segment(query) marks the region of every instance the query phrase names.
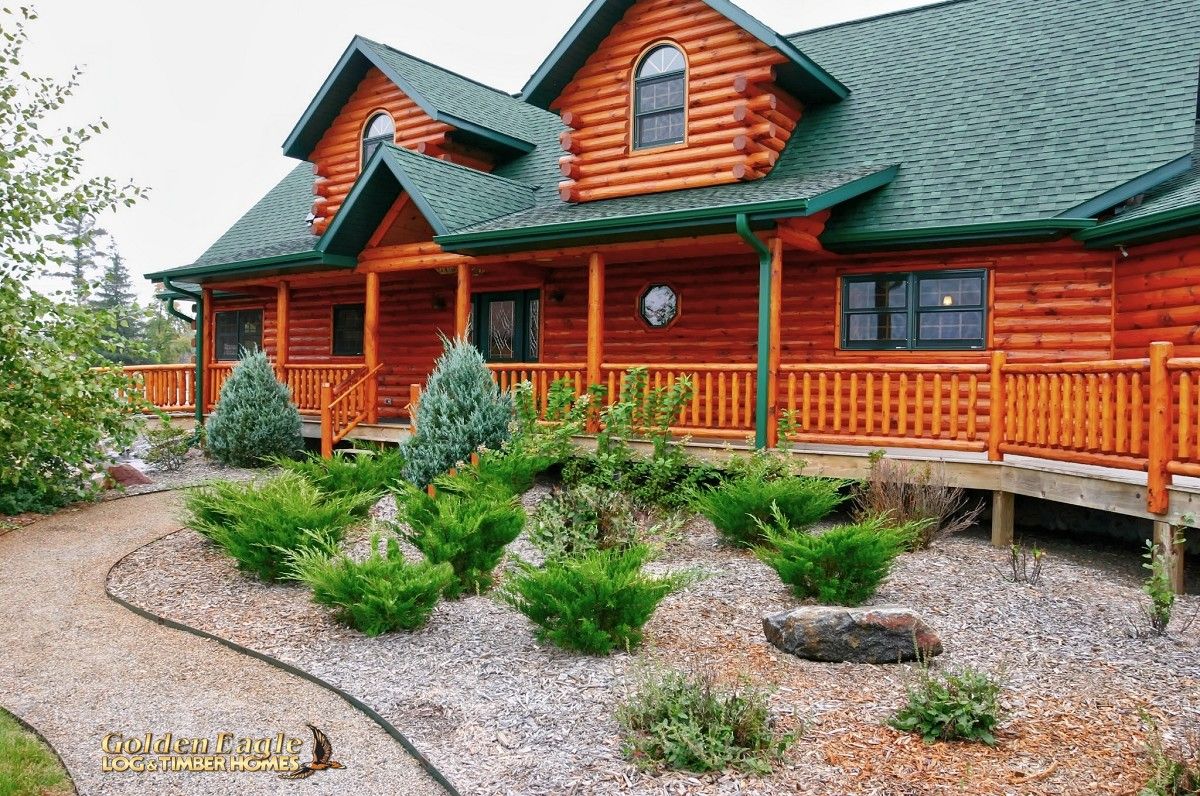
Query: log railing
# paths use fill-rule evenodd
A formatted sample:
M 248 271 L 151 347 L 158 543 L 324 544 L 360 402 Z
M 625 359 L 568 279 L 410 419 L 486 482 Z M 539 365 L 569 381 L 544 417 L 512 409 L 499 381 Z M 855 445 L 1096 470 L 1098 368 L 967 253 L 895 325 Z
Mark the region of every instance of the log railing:
M 329 459 L 332 455 L 333 447 L 347 436 L 353 429 L 366 420 L 370 412 L 370 397 L 373 393 L 371 387 L 382 367 L 382 363 L 370 369 L 357 368 L 354 375 L 337 386 L 327 381 L 320 386 L 321 437 L 322 456 Z
M 204 390 L 206 398 L 206 410 L 211 411 L 219 399 L 222 387 L 232 373 L 235 362 L 218 362 L 207 365 L 205 369 L 205 377 Z
M 167 412 L 193 411 L 195 390 L 194 386 L 195 372 L 195 364 L 171 364 L 169 365 L 140 365 L 123 367 L 123 372 L 134 379 L 136 386 L 135 390 L 147 403 L 160 410 Z
M 1195 477 L 1200 477 L 1200 358 L 1170 358 L 1167 363 L 1171 390 L 1171 402 L 1174 416 L 1173 441 L 1166 468 L 1171 474 Z
M 339 385 L 360 373 L 364 367 L 361 363 L 353 364 L 289 364 L 282 366 L 282 374 L 277 374 L 282 382 L 291 389 L 293 401 L 301 412 L 319 412 L 323 405 L 321 394 L 323 384 Z
M 984 364 L 836 364 L 782 365 L 780 387 L 787 420 L 784 426 L 790 440 L 799 442 L 984 451 L 987 447 L 987 396 L 989 366 Z
M 489 363 L 488 367 L 501 390 L 510 391 L 526 381 L 531 384 L 534 403 L 540 415 L 544 415 L 547 407 L 551 385 L 564 379 L 568 380 L 572 385 L 575 396 L 581 396 L 586 388 L 586 363 Z
M 647 370 L 647 389 L 671 388 L 680 377 L 687 377 L 691 379 L 692 395 L 671 427 L 674 433 L 687 436 L 739 438 L 753 434 L 755 426 L 755 364 L 676 364 L 606 363 L 601 365 L 601 375 L 605 388 L 605 402 L 610 405 L 618 401 L 625 388 L 628 371 L 636 367 Z

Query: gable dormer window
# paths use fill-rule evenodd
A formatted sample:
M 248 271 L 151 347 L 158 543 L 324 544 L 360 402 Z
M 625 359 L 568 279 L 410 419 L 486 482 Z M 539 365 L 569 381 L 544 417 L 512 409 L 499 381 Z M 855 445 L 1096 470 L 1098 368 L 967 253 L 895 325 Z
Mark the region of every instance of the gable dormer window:
M 641 149 L 681 143 L 685 137 L 686 62 L 682 52 L 672 44 L 661 44 L 650 49 L 639 62 L 635 72 L 634 91 L 634 126 L 633 149 Z
M 362 140 L 361 166 L 365 166 L 373 153 L 384 143 L 393 144 L 395 139 L 395 125 L 391 115 L 385 112 L 380 112 L 371 117 L 363 129 Z

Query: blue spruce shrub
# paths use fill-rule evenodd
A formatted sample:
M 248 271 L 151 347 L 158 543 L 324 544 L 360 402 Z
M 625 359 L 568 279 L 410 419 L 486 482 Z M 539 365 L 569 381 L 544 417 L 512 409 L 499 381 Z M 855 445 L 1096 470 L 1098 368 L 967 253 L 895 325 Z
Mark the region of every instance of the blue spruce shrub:
M 292 402 L 289 388 L 279 382 L 265 353 L 259 351 L 246 355 L 235 367 L 222 388 L 217 405 L 205 426 L 208 452 L 225 465 L 244 467 L 265 465 L 272 457 L 291 457 L 303 449 L 300 415 Z
M 513 415 L 511 398 L 499 390 L 479 351 L 463 339 L 444 340 L 445 350 L 438 360 L 423 392 L 416 413 L 416 433 L 404 446 L 404 478 L 418 487 L 424 487 L 457 463 L 466 461 L 472 452 L 481 446 L 497 450 L 509 437 L 509 426 Z

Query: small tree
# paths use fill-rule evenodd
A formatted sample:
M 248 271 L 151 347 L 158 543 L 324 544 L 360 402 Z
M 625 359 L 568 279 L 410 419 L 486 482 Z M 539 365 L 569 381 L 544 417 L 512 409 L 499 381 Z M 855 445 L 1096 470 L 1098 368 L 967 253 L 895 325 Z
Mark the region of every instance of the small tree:
M 292 402 L 289 388 L 277 381 L 272 367 L 264 352 L 258 351 L 246 355 L 235 367 L 222 388 L 218 403 L 206 424 L 207 445 L 210 453 L 221 462 L 233 466 L 260 466 L 275 456 L 291 457 L 303 448 L 300 415 Z
M 445 351 L 435 364 L 416 412 L 416 434 L 405 446 L 404 477 L 414 485 L 423 487 L 459 462 L 465 461 L 478 447 L 497 448 L 508 439 L 512 410 L 512 400 L 497 387 L 480 353 L 464 339 L 444 339 Z

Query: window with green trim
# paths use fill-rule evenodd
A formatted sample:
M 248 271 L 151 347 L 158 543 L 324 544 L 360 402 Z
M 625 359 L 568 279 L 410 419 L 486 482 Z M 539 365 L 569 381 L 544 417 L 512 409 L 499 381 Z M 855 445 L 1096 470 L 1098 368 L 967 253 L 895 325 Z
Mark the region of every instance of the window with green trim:
M 333 309 L 331 351 L 333 356 L 363 356 L 364 326 L 364 304 L 359 304 L 335 305 Z
M 215 313 L 215 322 L 214 347 L 217 361 L 234 361 L 240 359 L 243 351 L 252 352 L 262 349 L 263 309 L 224 311 Z
M 841 343 L 843 348 L 868 350 L 979 349 L 986 347 L 987 270 L 965 270 L 849 275 L 841 278 Z
M 681 143 L 685 138 L 686 63 L 682 52 L 672 45 L 663 44 L 649 51 L 639 63 L 634 83 L 634 148 L 639 149 Z

